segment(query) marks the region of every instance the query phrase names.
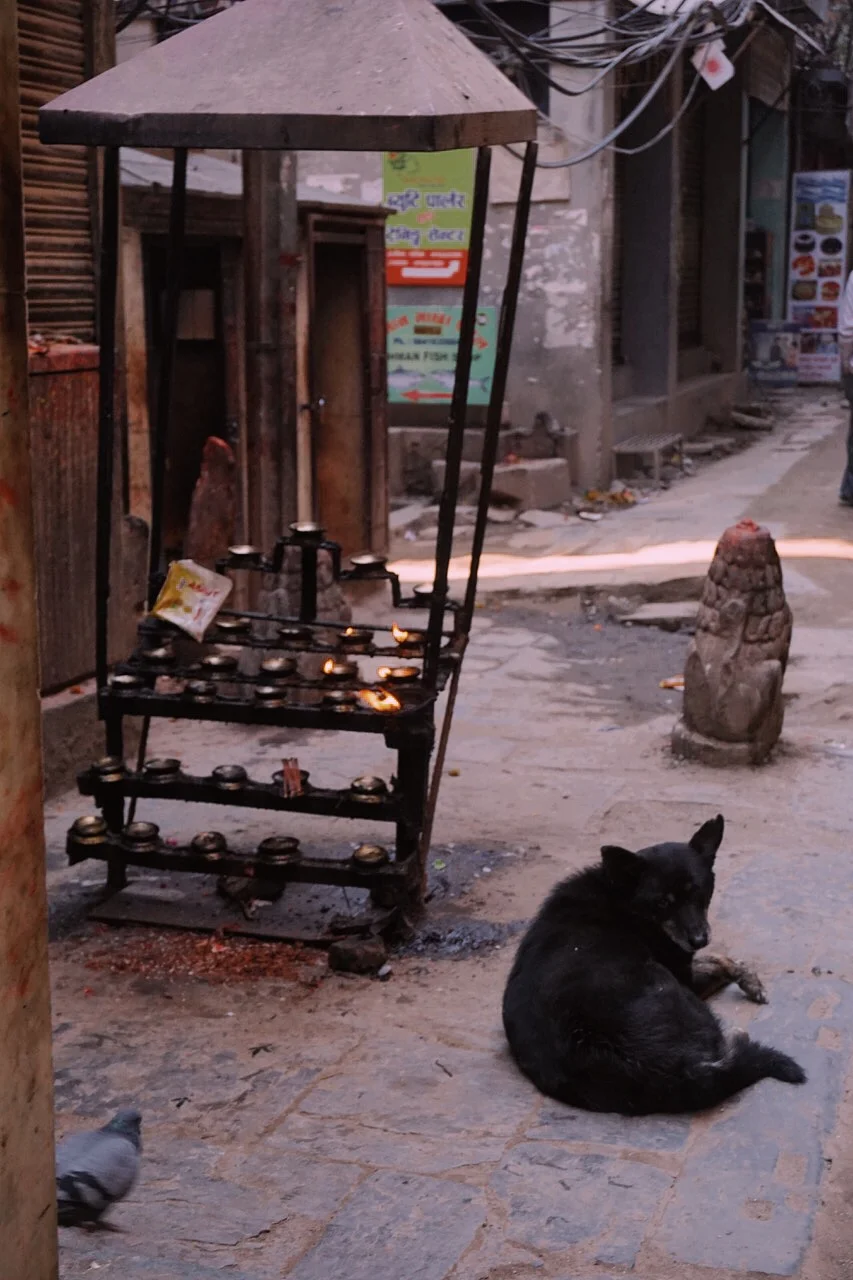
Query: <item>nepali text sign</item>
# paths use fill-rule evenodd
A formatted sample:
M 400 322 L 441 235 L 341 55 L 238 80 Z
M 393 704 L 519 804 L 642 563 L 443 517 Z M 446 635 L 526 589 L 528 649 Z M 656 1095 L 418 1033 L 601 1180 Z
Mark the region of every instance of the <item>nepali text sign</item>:
M 389 285 L 462 286 L 467 273 L 473 182 L 473 150 L 459 150 L 438 153 L 392 152 L 383 155 L 384 203 L 395 211 L 386 224 L 386 274 Z
M 388 401 L 395 403 L 447 404 L 452 399 L 462 306 L 445 307 L 389 306 L 387 311 Z M 489 402 L 494 372 L 497 327 L 496 308 L 487 306 L 478 310 L 469 387 L 468 404 L 484 405 Z

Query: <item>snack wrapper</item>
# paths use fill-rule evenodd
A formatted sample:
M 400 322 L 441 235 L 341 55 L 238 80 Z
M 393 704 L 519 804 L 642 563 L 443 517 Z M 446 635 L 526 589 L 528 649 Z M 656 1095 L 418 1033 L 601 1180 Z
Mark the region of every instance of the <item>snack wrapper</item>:
M 163 586 L 152 609 L 151 614 L 178 627 L 200 642 L 233 588 L 231 579 L 207 569 L 190 560 L 182 560 L 171 563 Z

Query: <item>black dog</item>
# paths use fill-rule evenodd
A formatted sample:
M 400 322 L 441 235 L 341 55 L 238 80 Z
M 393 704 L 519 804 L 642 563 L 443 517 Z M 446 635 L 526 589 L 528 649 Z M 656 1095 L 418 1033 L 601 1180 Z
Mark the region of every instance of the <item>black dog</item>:
M 723 817 L 705 823 L 687 844 L 663 843 L 634 853 L 612 845 L 602 848 L 602 862 L 557 884 L 522 941 L 503 996 L 503 1023 L 515 1062 L 541 1092 L 563 1102 L 591 1110 L 639 1114 L 694 1111 L 710 1107 L 767 1076 L 795 1085 L 805 1081 L 805 1072 L 790 1057 L 738 1033 L 728 1039 L 704 999 L 734 981 L 756 1003 L 766 1000 L 757 976 L 728 958 L 694 962 L 694 953 L 709 943 L 707 913 L 714 887 L 713 863 L 723 835 Z

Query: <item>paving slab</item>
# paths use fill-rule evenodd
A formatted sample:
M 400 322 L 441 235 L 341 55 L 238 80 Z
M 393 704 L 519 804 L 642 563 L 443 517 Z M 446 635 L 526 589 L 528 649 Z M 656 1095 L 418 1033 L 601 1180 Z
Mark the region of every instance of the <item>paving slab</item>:
M 381 1172 L 371 1176 L 332 1220 L 319 1243 L 290 1273 L 290 1280 L 327 1280 L 338 1275 L 358 1280 L 443 1280 L 464 1254 L 487 1215 L 483 1194 L 463 1184 L 430 1178 Z
M 694 600 L 652 603 L 643 604 L 629 613 L 622 615 L 620 619 L 623 625 L 657 627 L 663 630 L 676 630 L 694 625 L 698 611 L 698 601 Z
M 796 1275 L 812 1235 L 821 1179 L 825 1171 L 825 1142 L 834 1122 L 853 1043 L 853 991 L 846 983 L 822 979 L 777 979 L 770 988 L 771 1004 L 752 1022 L 749 1033 L 793 1054 L 808 1072 L 808 1083 L 800 1088 L 765 1080 L 712 1116 L 692 1144 L 655 1241 L 680 1262 L 772 1275 Z
M 489 1184 L 506 1206 L 508 1239 L 546 1253 L 557 1253 L 582 1242 L 593 1242 L 596 1261 L 632 1267 L 653 1217 L 672 1184 L 672 1176 L 646 1163 L 602 1155 L 572 1153 L 556 1142 L 521 1143 L 509 1151 Z

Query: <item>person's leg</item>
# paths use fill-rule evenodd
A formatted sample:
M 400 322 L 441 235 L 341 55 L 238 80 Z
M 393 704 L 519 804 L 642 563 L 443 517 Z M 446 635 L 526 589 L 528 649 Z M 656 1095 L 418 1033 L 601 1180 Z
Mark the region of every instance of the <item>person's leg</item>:
M 853 374 L 845 374 L 844 379 L 844 389 L 846 397 L 850 405 L 850 422 L 848 427 L 847 446 L 847 461 L 840 488 L 840 501 L 853 506 Z

